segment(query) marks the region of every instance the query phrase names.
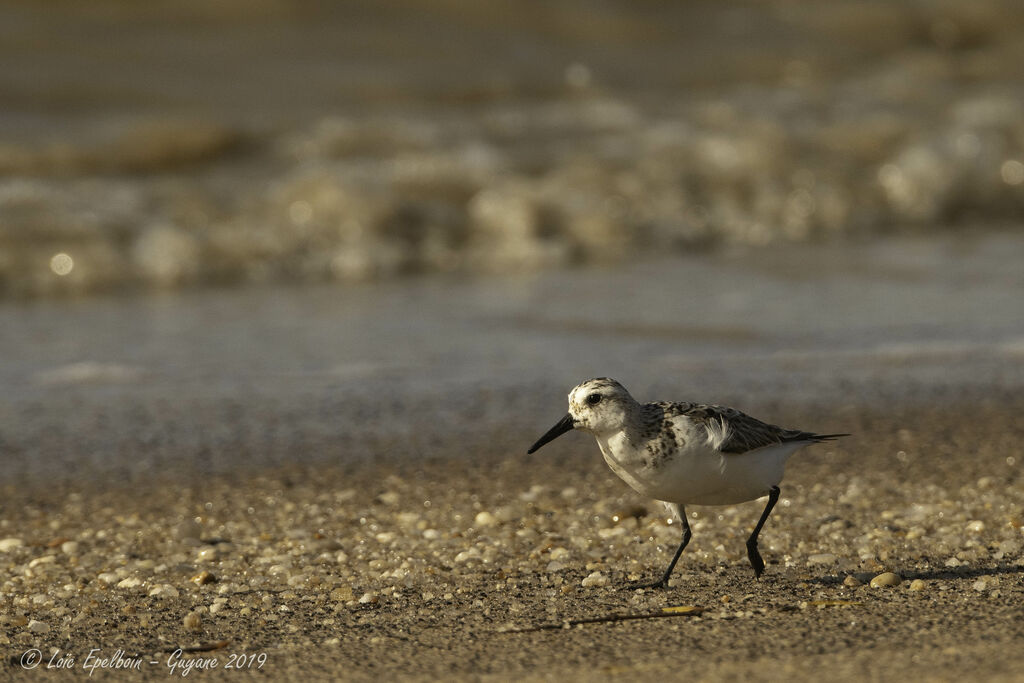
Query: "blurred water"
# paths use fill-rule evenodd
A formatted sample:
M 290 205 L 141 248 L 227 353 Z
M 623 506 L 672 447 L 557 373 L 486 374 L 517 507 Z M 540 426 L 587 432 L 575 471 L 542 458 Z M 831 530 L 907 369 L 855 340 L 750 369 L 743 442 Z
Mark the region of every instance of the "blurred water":
M 870 2 L 583 2 L 579 0 L 472 3 L 402 0 L 377 3 L 259 2 L 8 2 L 0 5 L 0 296 L 42 296 L 103 290 L 174 289 L 197 284 L 356 281 L 413 273 L 507 273 L 673 252 L 691 253 L 722 245 L 759 245 L 1018 225 L 1024 202 L 1024 6 L 1013 0 Z
M 100 473 L 145 477 L 384 457 L 495 457 L 519 452 L 538 428 L 560 416 L 569 387 L 590 376 L 614 376 L 643 399 L 688 399 L 728 403 L 776 417 L 798 406 L 823 405 L 838 423 L 852 406 L 931 405 L 1020 393 L 1024 378 L 1024 240 L 1014 233 L 982 236 L 890 239 L 866 245 L 770 247 L 639 263 L 483 279 L 419 278 L 350 287 L 251 287 L 179 294 L 0 303 L 0 477 L 68 477 Z

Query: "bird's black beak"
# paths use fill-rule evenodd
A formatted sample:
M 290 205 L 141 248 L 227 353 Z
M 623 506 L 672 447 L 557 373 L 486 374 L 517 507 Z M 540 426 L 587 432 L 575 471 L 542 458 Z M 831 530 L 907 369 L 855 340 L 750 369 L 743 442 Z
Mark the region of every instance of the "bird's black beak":
M 530 455 L 552 440 L 565 433 L 572 430 L 575 426 L 573 418 L 571 414 L 566 414 L 560 421 L 540 438 L 527 452 Z

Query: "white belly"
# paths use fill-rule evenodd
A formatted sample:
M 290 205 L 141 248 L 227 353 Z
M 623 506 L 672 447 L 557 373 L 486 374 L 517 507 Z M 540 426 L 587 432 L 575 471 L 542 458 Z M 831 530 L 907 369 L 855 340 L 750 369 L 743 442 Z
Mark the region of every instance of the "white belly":
M 661 461 L 634 453 L 624 455 L 598 440 L 606 463 L 615 473 L 640 494 L 670 503 L 704 505 L 721 505 L 741 503 L 766 495 L 772 487 L 778 485 L 783 478 L 785 463 L 789 456 L 808 443 L 800 442 L 773 445 L 742 454 L 721 453 L 702 444 L 677 451 L 669 458 Z

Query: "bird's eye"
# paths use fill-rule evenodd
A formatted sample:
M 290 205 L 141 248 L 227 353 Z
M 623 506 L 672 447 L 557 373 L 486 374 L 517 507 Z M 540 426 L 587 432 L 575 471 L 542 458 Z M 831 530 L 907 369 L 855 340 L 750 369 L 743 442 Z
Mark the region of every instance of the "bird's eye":
M 600 394 L 595 393 L 587 396 L 586 401 L 589 405 L 597 405 L 601 401 L 602 397 Z

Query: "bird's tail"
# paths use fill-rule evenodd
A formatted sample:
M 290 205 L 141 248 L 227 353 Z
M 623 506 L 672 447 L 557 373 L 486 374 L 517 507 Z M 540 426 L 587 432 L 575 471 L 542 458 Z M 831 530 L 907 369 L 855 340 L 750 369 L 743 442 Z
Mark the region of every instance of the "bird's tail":
M 810 434 L 809 439 L 817 442 L 834 440 L 841 437 L 849 436 L 852 434 L 846 433 L 837 433 L 833 434 Z

